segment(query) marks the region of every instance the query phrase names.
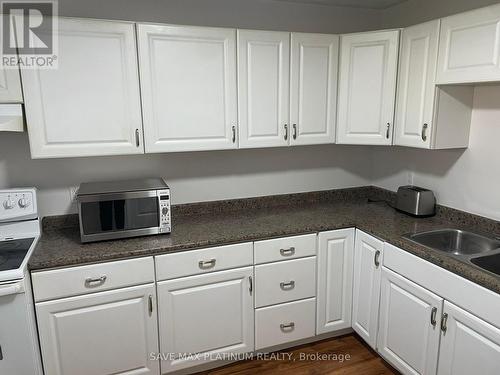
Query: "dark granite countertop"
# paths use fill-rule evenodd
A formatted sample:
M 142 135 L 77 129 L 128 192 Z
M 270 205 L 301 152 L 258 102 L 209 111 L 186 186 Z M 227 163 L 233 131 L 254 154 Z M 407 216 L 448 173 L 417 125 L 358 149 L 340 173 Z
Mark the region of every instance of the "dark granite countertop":
M 438 214 L 430 218 L 414 218 L 397 212 L 384 202 L 369 202 L 368 199 L 393 201 L 394 197 L 390 192 L 370 187 L 364 188 L 290 195 L 179 206 L 173 209 L 173 232 L 169 235 L 160 235 L 82 244 L 75 216 L 51 219 L 44 223 L 43 233 L 29 263 L 31 271 L 144 256 L 148 256 L 205 247 L 344 228 L 355 227 L 500 294 L 500 278 L 468 264 L 463 263 L 441 252 L 421 246 L 403 238 L 403 234 L 448 227 L 472 230 L 477 232 L 500 234 L 500 223 L 444 207 L 438 207 Z

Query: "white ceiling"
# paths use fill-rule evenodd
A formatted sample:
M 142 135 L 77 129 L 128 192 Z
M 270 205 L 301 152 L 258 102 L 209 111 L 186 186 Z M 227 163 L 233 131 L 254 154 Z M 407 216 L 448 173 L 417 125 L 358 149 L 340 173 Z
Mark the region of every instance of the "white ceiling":
M 357 8 L 380 9 L 384 9 L 404 2 L 408 0 L 274 0 L 272 1 L 290 2 L 321 5 L 335 6 L 352 7 Z

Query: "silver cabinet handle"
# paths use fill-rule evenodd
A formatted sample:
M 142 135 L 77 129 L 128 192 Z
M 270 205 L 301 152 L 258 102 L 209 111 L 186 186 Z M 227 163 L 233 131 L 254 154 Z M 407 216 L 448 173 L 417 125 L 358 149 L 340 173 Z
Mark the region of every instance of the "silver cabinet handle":
M 428 124 L 426 123 L 424 123 L 422 128 L 421 137 L 424 142 L 427 140 L 427 136 L 426 132 L 427 134 Z
M 284 124 L 284 139 L 285 141 L 288 140 L 288 125 L 286 124 Z
M 291 247 L 287 249 L 280 249 L 280 254 L 283 256 L 291 256 L 295 254 L 295 247 Z
M 387 123 L 386 138 L 389 139 L 390 137 L 390 128 L 391 126 L 389 122 Z
M 280 324 L 280 329 L 284 331 L 285 330 L 293 330 L 295 326 L 295 324 L 294 322 L 290 322 L 285 324 L 284 323 Z
M 207 261 L 200 261 L 198 262 L 199 268 L 204 269 L 209 269 L 214 267 L 216 263 L 216 260 L 217 259 L 213 258 Z
M 253 289 L 253 280 L 252 276 L 249 276 L 249 291 L 250 295 L 252 295 Z
M 377 268 L 380 266 L 380 260 L 379 262 L 380 254 L 381 254 L 380 250 L 378 250 L 375 252 L 374 259 L 374 263 Z
M 108 276 L 103 275 L 103 276 L 96 278 L 86 278 L 85 281 L 85 286 L 88 287 L 94 287 L 102 285 L 106 281 L 107 277 Z
M 436 320 L 437 308 L 435 307 L 433 307 L 431 313 L 431 325 L 435 327 L 437 322 Z
M 296 140 L 297 138 L 297 125 L 295 124 L 293 124 L 293 139 Z
M 136 129 L 135 131 L 136 147 L 140 147 L 140 140 L 139 133 L 139 129 Z
M 441 324 L 441 329 L 443 333 L 446 333 L 447 329 L 447 323 L 448 315 L 449 314 L 445 313 L 442 315 Z
M 236 127 L 234 126 L 232 126 L 232 142 L 235 143 L 236 141 Z
M 285 282 L 281 282 L 280 284 L 280 288 L 283 290 L 290 290 L 294 288 L 295 286 L 295 281 L 291 280 L 293 281 Z
M 153 296 L 150 294 L 148 297 L 148 308 L 149 316 L 152 316 L 153 310 Z

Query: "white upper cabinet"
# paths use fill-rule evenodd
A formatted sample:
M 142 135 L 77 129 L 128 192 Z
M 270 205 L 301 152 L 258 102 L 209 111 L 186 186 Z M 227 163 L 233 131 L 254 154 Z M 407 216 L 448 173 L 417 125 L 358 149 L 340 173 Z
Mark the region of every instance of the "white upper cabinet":
M 67 157 L 98 155 L 133 154 L 143 153 L 142 134 L 142 123 L 135 32 L 133 23 L 60 18 L 58 34 L 58 69 L 21 69 L 27 122 L 31 149 L 32 158 Z
M 290 34 L 286 32 L 238 30 L 238 97 L 239 119 L 239 144 L 241 148 L 288 146 L 290 137 L 289 114 L 289 96 Z
M 382 271 L 379 330 L 377 347 L 381 355 L 400 371 L 404 374 L 435 374 L 437 368 L 440 333 L 440 320 L 443 302 L 442 298 L 384 267 Z
M 388 145 L 392 144 L 392 138 L 396 85 L 399 33 L 396 29 L 391 31 L 371 32 L 345 35 L 341 37 L 337 126 L 337 143 L 346 144 L 357 144 Z
M 145 152 L 194 151 L 202 150 L 229 149 L 237 147 L 237 99 L 236 76 L 236 30 L 232 29 L 161 25 L 140 25 L 138 27 L 138 41 L 144 124 Z
M 439 20 L 406 28 L 402 31 L 397 101 L 395 121 L 395 138 L 394 143 L 398 145 L 425 148 L 430 148 L 430 143 L 432 130 L 435 88 L 435 78 L 439 32 Z
M 500 5 L 495 5 L 448 17 L 441 19 L 441 29 L 437 75 L 437 84 L 476 82 L 500 81 Z
M 291 89 L 290 93 L 291 105 L 291 145 L 335 143 L 336 107 L 339 37 L 335 35 L 291 33 L 291 60 L 290 65 Z
M 438 375 L 466 375 L 470 374 L 493 375 L 498 374 L 500 367 L 500 329 L 484 321 L 464 310 L 446 301 L 444 305 L 442 327 L 441 344 L 439 354 L 439 360 Z
M 23 101 L 23 97 L 22 93 L 19 69 L 10 69 L 0 68 L 0 103 L 20 103 Z

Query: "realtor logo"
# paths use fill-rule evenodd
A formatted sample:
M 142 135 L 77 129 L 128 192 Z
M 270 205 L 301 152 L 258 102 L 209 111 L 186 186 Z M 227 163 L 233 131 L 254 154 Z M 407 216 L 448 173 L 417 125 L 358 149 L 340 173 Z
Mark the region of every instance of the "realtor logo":
M 15 66 L 19 66 L 25 68 L 54 68 L 57 60 L 56 50 L 57 42 L 56 38 L 57 34 L 57 2 L 50 0 L 31 1 L 25 0 L 18 0 L 14 1 L 1 1 L 2 17 L 2 62 L 4 67 Z

